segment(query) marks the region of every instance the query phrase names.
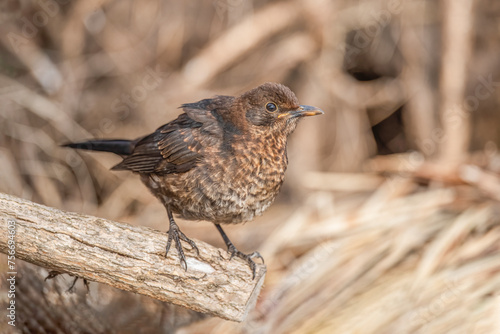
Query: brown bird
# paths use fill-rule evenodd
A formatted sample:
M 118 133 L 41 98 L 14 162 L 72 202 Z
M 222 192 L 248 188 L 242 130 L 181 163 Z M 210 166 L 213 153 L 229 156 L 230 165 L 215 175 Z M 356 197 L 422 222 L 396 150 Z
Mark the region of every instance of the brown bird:
M 262 258 L 258 252 L 245 254 L 236 249 L 219 224 L 234 224 L 252 220 L 255 216 L 260 215 L 272 204 L 280 189 L 288 163 L 286 149 L 288 137 L 294 130 L 301 117 L 324 114 L 319 108 L 301 105 L 293 92 L 282 84 L 266 83 L 236 97 L 220 96 L 182 105 L 183 113 L 176 119 L 160 127 L 153 133 L 134 140 L 94 140 L 63 145 L 69 147 L 89 150 L 113 152 L 123 157 L 123 161 L 115 166 L 111 170 L 129 170 L 139 174 L 142 181 L 166 208 L 170 223 L 166 248 L 166 256 L 173 241 L 177 249 L 182 267 L 187 268 L 181 240 L 187 242 L 198 252 L 196 244 L 181 231 L 173 218 L 173 213 L 188 220 L 205 220 L 213 222 L 224 240 L 232 257 L 236 256 L 245 260 L 255 274 L 256 266 L 252 258 Z

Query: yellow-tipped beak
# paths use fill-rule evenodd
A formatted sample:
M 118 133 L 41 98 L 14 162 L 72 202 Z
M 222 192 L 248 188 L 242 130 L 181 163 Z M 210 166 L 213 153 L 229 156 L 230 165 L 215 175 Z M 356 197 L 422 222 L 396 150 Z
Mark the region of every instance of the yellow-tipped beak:
M 319 108 L 311 106 L 305 105 L 300 105 L 299 109 L 291 110 L 290 111 L 279 115 L 278 118 L 282 118 L 284 117 L 291 118 L 298 117 L 313 116 L 323 114 L 325 113 Z

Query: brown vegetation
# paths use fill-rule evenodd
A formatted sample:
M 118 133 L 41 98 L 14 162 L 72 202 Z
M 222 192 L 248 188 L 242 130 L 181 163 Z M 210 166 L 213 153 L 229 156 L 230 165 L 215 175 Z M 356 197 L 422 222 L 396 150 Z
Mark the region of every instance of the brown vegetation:
M 57 146 L 64 142 L 92 138 L 133 138 L 149 132 L 177 116 L 179 104 L 219 94 L 235 95 L 268 80 L 284 83 L 294 90 L 302 103 L 321 107 L 326 115 L 301 123 L 289 143 L 289 166 L 284 189 L 277 203 L 262 217 L 243 226 L 232 226 L 226 231 L 242 251 L 260 250 L 268 269 L 265 285 L 255 311 L 241 325 L 212 317 L 184 328 L 185 333 L 237 333 L 498 333 L 500 249 L 500 228 L 498 216 L 500 194 L 499 133 L 500 51 L 500 2 L 492 0 L 450 0 L 272 1 L 215 0 L 194 2 L 166 1 L 41 1 L 4 1 L 0 15 L 0 191 L 50 206 L 166 230 L 165 211 L 132 174 L 107 171 L 119 159 L 103 154 L 80 154 Z M 91 283 L 90 302 L 85 310 L 107 327 L 122 332 L 142 328 L 167 331 L 200 319 L 199 315 Z M 224 247 L 211 223 L 181 222 L 185 234 Z M 57 307 L 58 300 L 47 297 L 47 290 L 66 282 L 59 278 L 38 293 Z M 31 268 L 25 271 L 25 283 L 47 272 Z M 76 319 L 73 329 L 82 324 Z

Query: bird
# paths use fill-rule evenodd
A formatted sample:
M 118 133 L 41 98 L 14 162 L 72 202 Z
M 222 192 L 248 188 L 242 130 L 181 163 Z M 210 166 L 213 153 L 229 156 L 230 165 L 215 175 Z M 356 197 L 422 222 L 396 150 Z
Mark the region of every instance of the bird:
M 176 247 L 181 267 L 187 271 L 187 265 L 181 240 L 185 242 L 199 254 L 196 244 L 182 232 L 174 219 L 174 215 L 189 220 L 198 220 L 212 222 L 224 240 L 231 258 L 235 256 L 247 262 L 255 279 L 256 265 L 252 258 L 264 259 L 258 252 L 246 254 L 238 250 L 230 240 L 222 228 L 222 224 L 236 224 L 249 221 L 260 215 L 273 203 L 283 183 L 288 162 L 287 153 L 287 139 L 303 117 L 324 114 L 320 108 L 300 104 L 295 94 L 283 84 L 267 82 L 237 96 L 219 95 L 193 103 L 181 104 L 182 113 L 175 119 L 161 126 L 152 133 L 133 140 L 119 139 L 96 139 L 62 145 L 70 148 L 114 153 L 122 157 L 122 161 L 110 170 L 127 170 L 139 175 L 141 180 L 151 192 L 166 208 L 169 224 L 168 237 L 165 256 L 167 257 L 172 243 Z

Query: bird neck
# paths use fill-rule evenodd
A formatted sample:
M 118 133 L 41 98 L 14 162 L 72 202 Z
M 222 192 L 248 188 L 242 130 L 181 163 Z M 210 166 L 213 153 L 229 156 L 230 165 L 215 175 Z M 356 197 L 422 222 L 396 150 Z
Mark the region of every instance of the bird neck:
M 250 133 L 246 133 L 233 142 L 233 148 L 235 151 L 246 152 L 253 154 L 259 154 L 263 157 L 274 157 L 279 160 L 286 159 L 286 155 L 287 137 L 284 133 L 280 133 L 260 131 L 258 132 L 253 131 Z

